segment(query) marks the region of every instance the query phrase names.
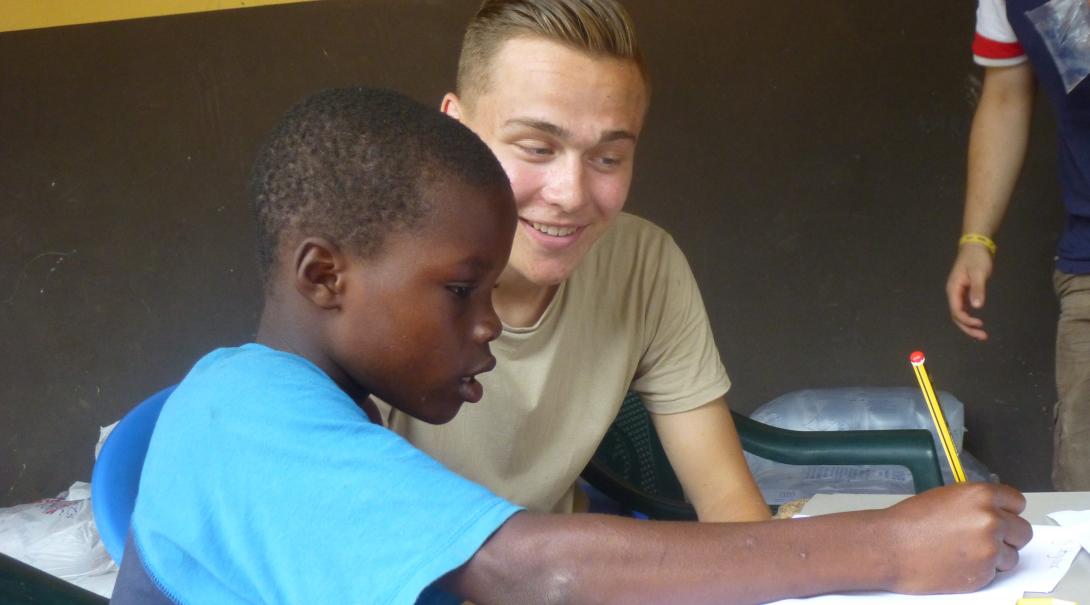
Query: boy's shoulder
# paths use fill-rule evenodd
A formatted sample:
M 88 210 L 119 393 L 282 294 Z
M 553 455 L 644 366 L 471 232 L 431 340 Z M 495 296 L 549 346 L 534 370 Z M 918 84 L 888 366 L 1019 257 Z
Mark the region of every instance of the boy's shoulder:
M 247 394 L 254 394 L 263 397 L 282 391 L 289 392 L 307 385 L 343 395 L 347 397 L 323 371 L 303 357 L 256 343 L 248 343 L 240 346 L 215 349 L 197 361 L 178 386 L 171 399 L 191 399 L 207 402 L 216 402 L 218 393 L 236 399 Z
M 273 368 L 304 372 L 311 370 L 321 374 L 321 370 L 311 362 L 300 356 L 271 348 L 262 344 L 251 342 L 239 346 L 218 348 L 208 353 L 198 360 L 187 375 L 185 380 L 207 374 L 239 372 L 244 372 L 256 369 Z
M 218 440 L 236 438 L 240 432 L 249 433 L 256 430 L 264 435 L 284 438 L 312 427 L 310 420 L 321 418 L 338 423 L 371 424 L 363 410 L 325 372 L 303 357 L 255 343 L 251 343 L 236 347 L 216 349 L 200 359 L 180 382 L 163 407 L 158 420 L 152 442 L 153 448 L 170 446 L 180 452 L 196 439 L 214 443 Z

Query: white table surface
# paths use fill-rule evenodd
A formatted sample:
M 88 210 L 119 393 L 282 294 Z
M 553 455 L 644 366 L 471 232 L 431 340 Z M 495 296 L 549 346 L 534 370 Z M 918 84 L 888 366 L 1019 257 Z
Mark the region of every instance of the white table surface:
M 1026 494 L 1027 506 L 1023 516 L 1034 525 L 1056 525 L 1047 515 L 1052 512 L 1066 510 L 1090 510 L 1090 492 L 1038 492 Z M 906 497 L 897 495 L 851 494 L 817 494 L 803 508 L 800 514 L 817 515 L 845 511 L 884 508 Z M 1027 596 L 1051 596 L 1076 601 L 1083 605 L 1090 605 L 1090 555 L 1083 549 L 1077 556 L 1069 571 L 1053 593 L 1027 593 Z

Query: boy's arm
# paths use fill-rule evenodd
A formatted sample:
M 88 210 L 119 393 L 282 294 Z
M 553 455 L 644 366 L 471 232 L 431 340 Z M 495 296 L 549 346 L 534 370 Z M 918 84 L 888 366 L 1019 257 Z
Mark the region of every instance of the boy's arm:
M 444 587 L 477 603 L 732 603 L 741 605 L 842 590 L 879 589 L 913 594 L 974 591 L 989 582 L 997 571 L 1015 566 L 1018 551 L 1031 537 L 1030 525 L 1018 516 L 1026 502 L 1019 492 L 1009 487 L 977 483 L 935 489 L 883 510 L 854 512 L 785 521 L 721 524 L 639 521 L 626 518 L 584 514 L 566 516 L 518 513 L 505 523 L 466 564 L 443 578 Z
M 745 461 L 740 441 L 725 399 L 720 397 L 705 405 L 685 412 L 673 414 L 650 414 L 653 424 L 671 464 L 686 494 L 696 510 L 701 522 L 759 521 L 770 519 L 770 511 Z
M 966 196 L 963 223 L 963 233 L 974 233 L 993 238 L 1006 212 L 1024 160 L 1030 128 L 1035 90 L 1035 78 L 1030 64 L 1026 62 L 1014 66 L 986 68 L 981 99 L 974 116 L 970 137 Z M 969 243 L 960 246 L 946 285 L 949 309 L 955 325 L 971 337 L 980 340 L 988 339 L 982 319 L 970 314 L 970 309 L 979 310 L 985 304 L 986 284 L 993 270 L 993 257 L 981 244 Z

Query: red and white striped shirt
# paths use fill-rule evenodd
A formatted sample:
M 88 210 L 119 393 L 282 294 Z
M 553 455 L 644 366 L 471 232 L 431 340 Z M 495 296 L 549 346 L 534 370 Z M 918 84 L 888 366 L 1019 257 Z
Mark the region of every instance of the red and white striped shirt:
M 979 0 L 977 13 L 976 31 L 972 47 L 975 63 L 984 66 L 1010 66 L 1025 62 L 1027 58 L 1008 20 L 1005 0 Z

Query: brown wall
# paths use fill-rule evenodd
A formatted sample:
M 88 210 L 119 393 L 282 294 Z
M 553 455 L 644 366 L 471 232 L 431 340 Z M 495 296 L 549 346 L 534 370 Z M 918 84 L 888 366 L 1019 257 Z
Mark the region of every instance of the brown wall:
M 924 348 L 937 383 L 967 403 L 967 447 L 1003 478 L 1027 490 L 1047 489 L 1055 306 L 1049 284 L 1052 250 L 1060 222 L 1051 116 L 1042 102 L 1027 168 L 1000 240 L 1000 259 L 986 314 L 994 335 L 987 345 L 972 344 L 949 324 L 942 289 L 959 230 L 965 144 L 978 72 L 969 57 L 974 2 L 930 0 L 908 4 L 856 1 L 747 3 L 631 1 L 654 77 L 654 95 L 629 208 L 673 231 L 697 274 L 734 387 L 728 398 L 743 412 L 792 389 L 823 386 L 915 384 L 906 357 L 913 348 Z M 98 426 L 110 423 L 145 395 L 178 379 L 203 351 L 250 339 L 259 307 L 244 181 L 257 141 L 291 103 L 319 88 L 356 83 L 393 87 L 434 105 L 451 85 L 462 27 L 476 0 L 331 1 L 0 34 L 0 493 L 0 507 L 54 494 L 76 479 L 89 480 Z

